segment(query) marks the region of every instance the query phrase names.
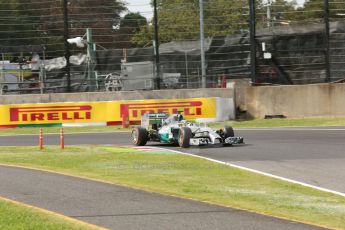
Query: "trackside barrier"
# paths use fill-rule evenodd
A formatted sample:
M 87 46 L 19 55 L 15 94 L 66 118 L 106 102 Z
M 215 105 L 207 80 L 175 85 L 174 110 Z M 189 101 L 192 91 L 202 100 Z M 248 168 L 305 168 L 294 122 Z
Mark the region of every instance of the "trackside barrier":
M 122 125 L 125 129 L 131 124 L 139 123 L 143 114 L 150 113 L 164 113 L 173 114 L 181 111 L 186 120 L 195 120 L 200 119 L 208 122 L 229 120 L 235 118 L 235 109 L 234 98 L 228 98 L 212 97 L 210 98 L 197 98 L 175 99 L 156 99 L 121 101 L 86 102 L 53 103 L 31 104 L 16 104 L 0 105 L 0 127 L 25 127 L 35 125 L 54 125 L 65 126 L 70 125 L 79 126 Z

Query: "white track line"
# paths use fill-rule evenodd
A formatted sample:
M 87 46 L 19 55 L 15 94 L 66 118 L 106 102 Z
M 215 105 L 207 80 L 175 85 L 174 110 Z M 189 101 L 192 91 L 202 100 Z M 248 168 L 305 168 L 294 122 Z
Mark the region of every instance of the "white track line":
M 169 150 L 176 153 L 195 157 L 203 159 L 220 164 L 228 166 L 247 171 L 255 173 L 273 178 L 292 183 L 315 189 L 321 191 L 330 193 L 344 197 L 345 197 L 345 193 L 340 192 L 320 187 L 309 184 L 294 180 L 278 176 L 261 171 L 245 167 L 230 163 L 217 160 L 193 154 L 174 150 Z M 165 148 L 160 148 L 163 149 Z

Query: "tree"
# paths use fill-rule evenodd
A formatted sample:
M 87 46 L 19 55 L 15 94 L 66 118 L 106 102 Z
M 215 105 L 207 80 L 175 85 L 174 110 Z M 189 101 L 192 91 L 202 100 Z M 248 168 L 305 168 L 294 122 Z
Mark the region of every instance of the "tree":
M 22 0 L 9 0 L 11 1 L 0 0 L 0 9 L 1 13 L 0 20 L 1 24 L 0 29 L 1 27 L 0 37 L 1 41 L 1 45 L 8 46 L 14 46 L 30 44 L 33 45 L 38 43 L 31 43 L 30 41 L 37 35 L 37 31 L 35 29 L 35 25 L 37 25 L 37 21 L 38 17 L 35 18 L 32 14 L 28 13 L 28 3 L 24 4 Z
M 199 0 L 158 0 L 159 37 L 161 42 L 169 42 L 175 40 L 194 40 L 199 38 L 200 31 L 199 20 Z M 248 30 L 249 8 L 247 0 L 216 0 L 208 1 L 204 0 L 204 12 L 205 36 L 223 36 L 241 31 Z M 153 38 L 153 27 L 151 22 L 151 25 L 142 27 L 140 31 L 133 37 L 133 41 L 138 45 L 142 46 L 149 43 Z M 294 2 L 287 2 L 283 0 L 277 0 L 273 3 L 273 7 L 278 11 L 276 13 L 280 12 L 295 11 Z M 261 0 L 257 2 L 258 25 L 263 25 L 261 18 L 262 16 L 266 16 L 266 9 Z M 285 14 L 284 18 L 288 19 L 290 14 Z M 284 15 L 275 14 L 281 17 Z
M 131 12 L 127 14 L 120 20 L 120 27 L 117 33 L 118 35 L 117 37 L 118 41 L 116 41 L 117 47 L 122 48 L 130 48 L 134 46 L 135 46 L 131 40 L 132 40 L 133 35 L 139 32 L 141 27 L 147 26 L 147 19 L 139 13 L 135 13 Z
M 264 1 L 257 1 L 256 18 L 257 28 L 267 28 L 269 23 L 272 26 L 276 26 L 287 25 L 291 24 L 293 20 L 295 20 L 297 14 L 297 2 L 295 1 L 277 0 L 274 1 L 270 3 L 272 4 L 267 4 L 267 1 L 263 2 Z M 266 18 L 268 17 L 268 11 L 270 12 L 271 17 L 270 19 Z
M 147 25 L 147 19 L 139 13 L 135 13 L 131 12 L 127 14 L 121 19 L 121 28 L 125 29 L 133 33 L 138 32 L 140 29 L 140 27 Z
M 161 42 L 168 42 L 173 40 L 190 39 L 195 39 L 198 35 L 199 28 L 198 17 L 199 17 L 198 4 L 193 0 L 157 0 L 157 6 L 159 25 L 159 34 Z M 140 31 L 133 37 L 132 41 L 140 46 L 145 46 L 152 43 L 154 31 L 153 25 L 153 21 L 151 21 L 150 25 L 146 25 L 141 27 Z
M 100 44 L 104 47 L 111 48 L 114 46 L 113 41 L 117 34 L 114 28 L 120 20 L 120 14 L 126 9 L 124 4 L 117 0 L 76 0 L 70 2 L 68 6 L 69 22 L 70 37 L 84 36 L 87 28 L 92 28 L 93 32 L 93 42 Z M 42 26 L 54 35 L 62 35 L 63 27 L 63 9 L 59 0 L 50 6 L 49 15 L 54 16 L 44 22 Z M 57 23 L 56 19 L 60 19 Z
M 12 20 L 10 19 L 14 19 L 18 18 L 16 16 L 18 15 L 12 15 L 12 11 L 13 13 L 14 11 L 15 4 L 12 3 L 12 1 L 7 1 L 1 0 L 0 3 L 0 10 L 1 16 L 0 21 L 0 25 L 1 30 L 0 35 L 1 46 L 5 46 L 9 45 L 10 38 L 13 37 L 14 33 L 14 25 L 12 25 L 17 23 L 18 22 L 13 23 L 13 22 L 18 20 Z
M 36 0 L 0 0 L 0 18 L 1 26 L 0 33 L 1 45 L 13 46 L 42 44 L 47 48 L 47 52 L 55 56 L 61 56 L 64 44 L 63 36 L 64 32 L 64 20 L 63 15 L 62 0 L 53 0 L 46 4 Z M 120 15 L 126 8 L 124 4 L 118 0 L 74 0 L 69 2 L 68 9 L 69 17 L 70 37 L 82 36 L 86 33 L 86 28 L 92 28 L 94 33 L 94 41 L 107 47 L 114 47 L 114 37 L 118 36 L 118 32 L 114 28 L 115 24 L 120 22 Z
M 296 14 L 294 15 L 294 19 L 298 22 L 302 23 L 309 22 L 323 22 L 325 13 L 324 8 L 325 10 L 325 1 L 323 0 L 309 0 L 305 2 L 304 6 L 298 9 Z M 331 20 L 337 21 L 345 18 L 345 14 L 344 3 L 340 1 L 329 1 L 330 17 Z
M 205 11 L 205 30 L 206 36 L 224 36 L 244 29 L 247 30 L 248 26 L 248 1 L 244 1 L 232 0 L 233 1 L 225 0 L 215 0 L 213 1 L 205 1 L 204 7 Z

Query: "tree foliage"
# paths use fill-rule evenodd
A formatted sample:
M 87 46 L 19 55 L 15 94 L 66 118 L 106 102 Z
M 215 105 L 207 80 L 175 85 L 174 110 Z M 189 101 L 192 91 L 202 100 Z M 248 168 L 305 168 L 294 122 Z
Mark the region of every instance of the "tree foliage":
M 199 0 L 157 0 L 158 4 L 159 34 L 161 42 L 169 42 L 175 40 L 194 40 L 199 38 L 200 31 L 199 16 Z M 204 14 L 205 36 L 223 36 L 248 30 L 249 11 L 248 0 L 204 0 Z M 279 15 L 278 12 L 282 12 L 295 11 L 295 2 L 287 2 L 283 0 L 276 0 L 272 6 L 276 11 L 273 16 L 282 20 L 290 20 L 292 14 Z M 151 22 L 149 26 L 145 26 L 133 37 L 133 41 L 137 44 L 142 46 L 149 43 L 153 38 L 153 22 Z M 266 9 L 261 0 L 257 2 L 257 24 L 263 26 L 266 22 Z
M 117 47 L 124 48 L 130 48 L 135 46 L 131 40 L 134 34 L 138 33 L 139 32 L 141 27 L 147 26 L 147 19 L 143 16 L 138 13 L 135 13 L 131 12 L 127 14 L 122 18 L 121 18 L 119 31 L 117 32 L 118 34 L 118 38 L 117 36 L 118 41 L 116 41 Z
M 297 12 L 297 2 L 295 1 L 275 0 L 270 4 L 268 5 L 266 0 L 265 2 L 261 1 L 257 1 L 256 18 L 257 29 L 258 28 L 265 28 L 269 25 L 274 27 L 275 26 L 289 25 L 295 19 Z M 268 6 L 271 16 L 270 20 L 266 17 L 268 17 Z
M 93 32 L 93 41 L 100 44 L 104 47 L 112 48 L 115 38 L 118 34 L 114 28 L 120 21 L 120 14 L 126 9 L 123 3 L 117 0 L 75 0 L 68 3 L 69 31 L 70 38 L 71 37 L 83 36 L 86 32 L 86 28 L 92 28 Z M 57 35 L 61 35 L 63 30 L 63 9 L 61 6 L 61 1 L 56 1 L 56 3 L 51 5 L 48 13 L 52 16 L 49 21 L 43 21 L 43 27 L 51 33 Z M 54 18 L 57 19 L 59 20 L 54 22 Z
M 146 19 L 138 13 L 128 13 L 122 19 L 120 15 L 126 10 L 126 5 L 119 0 L 70 0 L 68 6 L 70 37 L 83 36 L 88 28 L 93 28 L 93 40 L 104 47 L 109 48 L 127 48 L 135 46 L 151 46 L 154 32 L 153 19 L 148 23 Z M 63 35 L 64 34 L 62 0 L 51 0 L 48 4 L 43 4 L 37 0 L 0 0 L 0 40 L 2 46 L 34 45 L 41 44 L 53 50 L 63 50 Z M 172 41 L 200 39 L 199 8 L 199 0 L 157 0 L 158 10 L 159 38 L 162 43 Z M 222 36 L 248 30 L 249 14 L 248 0 L 204 0 L 204 14 L 205 36 Z M 270 5 L 271 19 L 271 26 L 289 25 L 314 22 L 319 23 L 324 21 L 324 0 L 307 0 L 303 7 L 297 7 L 296 1 L 276 0 Z M 267 9 L 267 0 L 256 0 L 256 23 L 258 28 L 264 28 L 268 26 Z M 344 4 L 340 1 L 330 1 L 330 20 L 339 20 L 345 17 Z
M 301 23 L 306 22 L 323 22 L 325 14 L 325 1 L 323 0 L 309 0 L 305 2 L 304 7 L 299 8 L 294 16 L 294 20 L 301 22 Z M 333 20 L 339 20 L 344 19 L 345 13 L 344 2 L 340 1 L 329 1 L 329 5 L 330 19 Z
M 56 50 L 60 50 L 63 45 L 64 23 L 62 0 L 53 0 L 45 4 L 36 0 L 0 0 L 0 15 L 1 29 L 0 37 L 3 45 L 13 46 L 20 45 L 27 45 L 42 44 Z M 86 33 L 86 28 L 92 28 L 94 31 L 94 42 L 105 43 L 105 46 L 112 46 L 114 42 L 114 37 L 118 36 L 118 31 L 114 30 L 114 25 L 120 22 L 120 14 L 126 9 L 125 4 L 118 0 L 74 0 L 68 2 L 69 25 L 70 37 L 82 36 Z
M 28 40 L 33 37 L 37 36 L 36 28 L 39 17 L 34 17 L 35 13 L 28 12 L 28 4 L 21 0 L 9 0 L 11 1 L 0 0 L 0 40 L 2 46 L 13 46 L 22 45 L 28 44 Z M 37 42 L 30 44 L 32 45 L 37 44 Z

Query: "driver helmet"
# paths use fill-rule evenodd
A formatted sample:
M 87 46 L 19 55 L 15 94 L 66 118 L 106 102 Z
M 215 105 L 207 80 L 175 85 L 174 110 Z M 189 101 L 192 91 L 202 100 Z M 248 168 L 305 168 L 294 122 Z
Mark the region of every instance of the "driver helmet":
M 182 114 L 179 114 L 177 115 L 178 121 L 182 121 L 184 119 Z

